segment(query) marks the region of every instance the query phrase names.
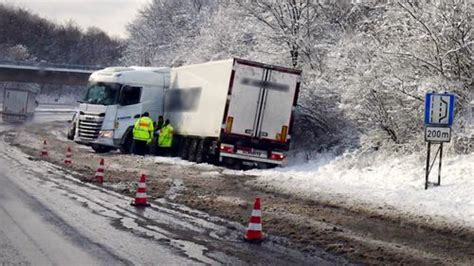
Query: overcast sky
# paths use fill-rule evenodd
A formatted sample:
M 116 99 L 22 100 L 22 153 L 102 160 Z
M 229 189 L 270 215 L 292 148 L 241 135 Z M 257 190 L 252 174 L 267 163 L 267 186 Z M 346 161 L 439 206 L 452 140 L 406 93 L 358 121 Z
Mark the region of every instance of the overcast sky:
M 41 16 L 52 20 L 59 23 L 63 23 L 71 19 L 84 29 L 88 27 L 93 26 L 100 28 L 113 36 L 126 37 L 125 25 L 133 20 L 139 8 L 152 0 L 0 0 L 0 3 L 5 3 L 26 8 L 35 13 Z

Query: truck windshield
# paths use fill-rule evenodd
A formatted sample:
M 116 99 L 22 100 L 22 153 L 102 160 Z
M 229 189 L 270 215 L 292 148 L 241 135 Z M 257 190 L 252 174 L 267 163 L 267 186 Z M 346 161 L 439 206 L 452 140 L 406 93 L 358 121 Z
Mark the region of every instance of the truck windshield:
M 118 103 L 118 98 L 121 86 L 120 84 L 114 83 L 90 83 L 87 90 L 84 100 L 85 103 L 93 104 L 108 105 L 113 105 Z

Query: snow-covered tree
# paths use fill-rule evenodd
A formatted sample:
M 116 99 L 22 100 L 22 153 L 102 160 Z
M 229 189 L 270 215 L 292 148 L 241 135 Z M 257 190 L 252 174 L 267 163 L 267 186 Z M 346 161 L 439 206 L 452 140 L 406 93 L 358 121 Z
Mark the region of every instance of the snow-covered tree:
M 181 65 L 186 58 L 182 52 L 191 49 L 195 38 L 199 36 L 201 28 L 209 21 L 216 5 L 215 1 L 207 0 L 153 0 L 140 11 L 138 17 L 132 23 L 128 25 L 128 31 L 130 36 L 124 58 L 124 62 L 128 64 L 151 65 L 162 65 L 166 66 L 177 65 Z
M 338 47 L 333 51 L 336 59 L 340 62 L 338 80 L 343 84 L 344 92 L 343 97 L 347 113 L 364 128 L 379 142 L 388 139 L 396 143 L 406 143 L 421 135 L 422 125 L 423 98 L 426 91 L 454 91 L 458 96 L 458 110 L 462 110 L 468 100 L 468 93 L 472 88 L 472 38 L 470 34 L 472 28 L 473 4 L 467 1 L 452 1 L 413 2 L 407 1 L 375 5 L 358 5 L 365 18 L 353 32 L 346 34 Z M 384 134 L 378 135 L 377 130 L 381 130 Z
M 174 66 L 232 57 L 242 57 L 254 60 L 303 69 L 303 82 L 300 93 L 295 140 L 299 146 L 309 147 L 332 146 L 341 144 L 378 146 L 389 143 L 399 147 L 406 143 L 412 143 L 421 136 L 424 93 L 429 90 L 443 90 L 454 91 L 458 96 L 458 117 L 462 117 L 463 108 L 470 100 L 469 91 L 473 91 L 472 72 L 472 26 L 473 2 L 464 0 L 376 2 L 368 1 L 332 1 L 287 0 L 277 1 L 265 0 L 225 2 L 217 1 L 153 0 L 129 26 L 130 37 L 124 59 L 127 64 Z
M 96 28 L 89 29 L 85 31 L 72 21 L 70 21 L 62 25 L 56 24 L 33 14 L 29 11 L 0 4 L 0 59 L 19 60 L 35 60 L 39 61 L 44 60 L 49 62 L 71 64 L 108 65 L 116 63 L 121 56 L 122 48 L 122 42 L 111 38 L 102 31 Z
M 27 47 L 23 45 L 19 44 L 10 47 L 6 45 L 0 45 L 0 58 L 5 58 L 3 59 L 17 61 L 26 60 L 30 58 L 30 54 Z

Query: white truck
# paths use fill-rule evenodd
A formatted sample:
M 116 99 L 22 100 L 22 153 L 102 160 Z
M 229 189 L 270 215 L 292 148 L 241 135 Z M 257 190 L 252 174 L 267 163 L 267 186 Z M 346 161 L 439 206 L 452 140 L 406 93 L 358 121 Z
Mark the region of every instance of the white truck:
M 131 132 L 135 118 L 147 110 L 154 121 L 161 114 L 170 121 L 175 130 L 173 144 L 174 153 L 185 159 L 199 163 L 217 161 L 236 167 L 244 165 L 255 166 L 263 168 L 283 164 L 285 160 L 285 153 L 289 148 L 294 109 L 296 105 L 300 82 L 301 71 L 239 59 L 231 59 L 173 68 L 110 68 L 96 72 L 91 75 L 89 89 L 76 117 L 73 130 L 70 134 L 76 141 L 90 145 L 98 152 L 119 148 L 124 152 L 129 152 L 132 137 Z
M 35 109 L 37 104 L 36 99 L 38 92 L 36 89 L 32 88 L 17 86 L 13 86 L 4 88 L 3 102 L 2 113 L 2 117 L 3 121 L 18 122 L 24 121 L 34 115 Z
M 164 93 L 169 86 L 170 68 L 120 67 L 111 67 L 92 73 L 89 79 L 89 84 L 84 99 L 80 101 L 79 110 L 73 117 L 67 137 L 79 143 L 89 145 L 97 152 L 106 152 L 118 148 L 124 153 L 130 152 L 132 140 L 132 130 L 134 122 L 143 112 L 148 111 L 154 121 L 163 113 Z

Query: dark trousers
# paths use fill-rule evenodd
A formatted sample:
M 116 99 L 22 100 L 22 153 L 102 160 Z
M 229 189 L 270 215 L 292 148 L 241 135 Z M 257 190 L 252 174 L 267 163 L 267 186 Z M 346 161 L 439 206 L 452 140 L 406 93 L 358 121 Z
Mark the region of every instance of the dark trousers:
M 133 140 L 132 147 L 132 153 L 136 155 L 144 155 L 148 153 L 148 150 L 147 141 L 135 140 Z

